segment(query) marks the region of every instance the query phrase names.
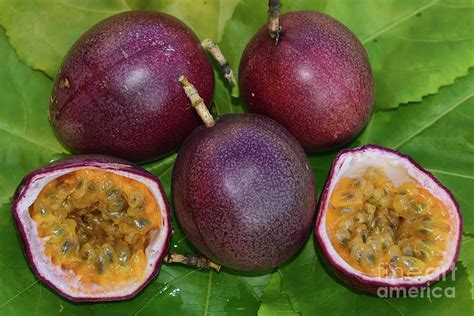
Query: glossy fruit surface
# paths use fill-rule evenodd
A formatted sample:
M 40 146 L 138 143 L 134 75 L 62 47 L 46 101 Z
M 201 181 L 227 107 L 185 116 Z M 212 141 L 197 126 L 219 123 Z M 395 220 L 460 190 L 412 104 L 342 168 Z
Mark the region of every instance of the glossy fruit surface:
M 164 191 L 158 179 L 140 167 L 118 159 L 99 155 L 84 155 L 57 161 L 32 172 L 24 178 L 17 190 L 12 203 L 12 212 L 23 243 L 28 262 L 38 278 L 47 284 L 62 296 L 73 301 L 102 301 L 123 300 L 134 296 L 151 280 L 157 275 L 162 261 L 167 252 L 171 229 L 169 208 Z
M 321 198 L 315 232 L 319 244 L 327 260 L 341 278 L 355 288 L 374 293 L 394 289 L 416 287 L 424 287 L 439 280 L 452 270 L 458 256 L 462 231 L 462 219 L 458 204 L 449 190 L 409 157 L 392 150 L 374 145 L 341 151 L 335 160 Z
M 198 125 L 199 120 L 182 90 L 178 81 L 179 76 L 184 74 L 193 81 L 206 104 L 210 104 L 214 89 L 214 77 L 211 65 L 195 34 L 183 23 L 170 15 L 149 11 L 130 11 L 112 16 L 95 25 L 80 38 L 69 51 L 64 59 L 55 81 L 51 98 L 49 113 L 50 120 L 60 140 L 67 148 L 76 153 L 97 153 L 115 156 L 137 162 L 149 161 L 165 156 L 178 147 L 189 133 Z
M 366 51 L 353 33 L 338 21 L 322 13 L 310 11 L 295 11 L 284 14 L 279 18 L 282 31 L 278 45 L 269 37 L 267 25 L 262 26 L 246 47 L 241 60 L 239 74 L 242 96 L 250 111 L 271 117 L 287 128 L 298 140 L 305 149 L 311 151 L 324 151 L 342 145 L 357 135 L 366 123 L 372 111 L 374 102 L 374 83 Z
M 314 214 L 316 202 L 316 193 L 314 179 L 310 163 L 300 145 L 284 128 L 271 119 L 255 114 L 226 115 L 216 120 L 213 127 L 200 127 L 193 132 L 181 148 L 173 171 L 172 186 L 173 199 L 178 219 L 186 234 L 199 251 L 213 260 L 227 267 L 240 270 L 263 270 L 275 267 L 284 262 L 298 250 L 308 235 Z

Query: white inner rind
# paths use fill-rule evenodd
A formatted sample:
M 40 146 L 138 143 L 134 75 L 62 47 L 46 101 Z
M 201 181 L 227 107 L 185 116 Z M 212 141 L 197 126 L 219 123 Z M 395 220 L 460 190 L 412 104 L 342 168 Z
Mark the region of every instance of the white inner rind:
M 46 174 L 38 175 L 31 179 L 30 184 L 22 190 L 20 199 L 17 206 L 18 217 L 25 234 L 27 246 L 31 253 L 31 259 L 39 274 L 45 279 L 54 284 L 60 292 L 78 299 L 83 298 L 91 298 L 112 299 L 130 295 L 139 289 L 150 277 L 157 267 L 159 257 L 161 257 L 165 249 L 165 243 L 170 230 L 168 215 L 166 211 L 166 203 L 157 183 L 146 177 L 123 171 L 124 166 L 111 164 L 103 165 L 98 164 L 97 167 L 90 166 L 66 168 Z M 150 242 L 145 251 L 147 259 L 147 265 L 144 272 L 142 280 L 138 280 L 131 282 L 112 290 L 107 289 L 106 294 L 100 286 L 89 287 L 85 287 L 81 284 L 80 279 L 72 270 L 63 270 L 60 266 L 53 264 L 50 257 L 44 254 L 45 245 L 48 238 L 38 238 L 37 224 L 32 219 L 29 213 L 29 208 L 34 202 L 43 188 L 51 181 L 61 176 L 81 169 L 95 169 L 110 172 L 128 178 L 136 180 L 145 185 L 153 195 L 159 207 L 162 218 L 162 228 L 149 231 Z
M 391 152 L 384 151 L 380 149 L 369 148 L 354 152 L 349 152 L 340 156 L 334 167 L 334 173 L 330 181 L 325 201 L 323 201 L 321 219 L 318 229 L 318 233 L 330 256 L 341 269 L 367 282 L 377 282 L 395 286 L 401 283 L 408 284 L 418 284 L 436 280 L 441 276 L 444 276 L 452 267 L 456 253 L 461 222 L 456 206 L 448 193 L 428 175 L 411 163 L 408 159 Z M 370 167 L 381 167 L 389 179 L 393 182 L 396 187 L 408 181 L 416 183 L 427 190 L 444 204 L 449 211 L 453 234 L 450 234 L 450 239 L 446 241 L 447 245 L 444 255 L 445 259 L 443 265 L 431 273 L 426 275 L 413 277 L 380 277 L 370 276 L 356 269 L 347 263 L 337 252 L 334 248 L 329 238 L 326 227 L 326 216 L 332 193 L 335 187 L 341 178 L 348 177 L 362 177 L 366 169 Z

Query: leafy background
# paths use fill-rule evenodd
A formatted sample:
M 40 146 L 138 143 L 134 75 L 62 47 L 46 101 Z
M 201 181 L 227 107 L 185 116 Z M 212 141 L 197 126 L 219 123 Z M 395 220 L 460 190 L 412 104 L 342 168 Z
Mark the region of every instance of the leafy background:
M 121 303 L 75 304 L 63 299 L 38 281 L 27 266 L 11 217 L 9 202 L 15 188 L 25 174 L 66 152 L 56 140 L 48 124 L 47 110 L 52 80 L 64 54 L 78 36 L 103 18 L 125 10 L 138 9 L 160 10 L 177 16 L 193 28 L 200 38 L 211 36 L 217 41 L 236 71 L 245 44 L 266 20 L 266 1 L 259 0 L 30 0 L 0 0 L 0 270 L 0 315 L 48 315 L 65 314 L 98 315 L 104 314 L 135 315 L 163 314 L 168 315 L 317 315 L 321 314 L 428 315 L 474 315 L 474 213 L 474 89 L 474 16 L 474 0 L 283 0 L 283 11 L 306 9 L 324 11 L 350 27 L 367 49 L 373 68 L 377 90 L 376 110 L 365 129 L 349 146 L 374 143 L 394 148 L 412 156 L 451 189 L 460 203 L 465 223 L 461 253 L 454 275 L 436 285 L 442 288 L 455 287 L 455 297 L 426 297 L 398 299 L 381 299 L 358 293 L 343 285 L 322 262 L 311 236 L 298 255 L 273 272 L 265 274 L 245 274 L 225 269 L 221 272 L 192 270 L 182 267 L 164 265 L 158 278 L 134 299 Z M 212 112 L 217 115 L 245 111 L 241 101 L 231 97 L 222 80 L 217 80 Z M 171 172 L 176 155 L 172 155 L 166 159 L 143 166 L 161 178 L 169 197 Z M 309 155 L 320 190 L 324 182 L 335 152 L 322 155 Z M 175 222 L 171 249 L 181 252 L 194 250 Z

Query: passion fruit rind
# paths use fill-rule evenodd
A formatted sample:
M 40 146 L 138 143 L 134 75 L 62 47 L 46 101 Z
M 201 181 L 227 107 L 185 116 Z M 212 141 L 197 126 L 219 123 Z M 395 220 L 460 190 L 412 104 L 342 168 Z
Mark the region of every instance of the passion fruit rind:
M 49 108 L 48 117 L 56 135 L 63 145 L 75 154 L 104 154 L 119 157 L 135 162 L 153 161 L 167 156 L 178 147 L 199 123 L 199 119 L 192 109 L 177 80 L 184 72 L 190 80 L 194 81 L 199 92 L 207 104 L 211 104 L 215 83 L 212 65 L 196 34 L 184 23 L 175 17 L 161 12 L 142 10 L 131 10 L 113 15 L 94 25 L 79 38 L 66 54 L 60 66 L 53 85 Z
M 184 231 L 193 244 L 202 254 L 225 267 L 242 271 L 263 271 L 275 268 L 290 258 L 301 247 L 311 231 L 317 202 L 315 179 L 310 167 L 310 163 L 302 148 L 293 136 L 274 120 L 257 114 L 230 114 L 217 119 L 207 127 L 199 127 L 191 134 L 180 149 L 173 171 L 172 182 L 172 195 L 177 218 Z
M 161 263 L 168 252 L 170 238 L 172 233 L 169 204 L 162 186 L 158 178 L 139 166 L 124 160 L 104 155 L 81 155 L 58 160 L 33 171 L 23 178 L 14 195 L 11 208 L 13 217 L 22 241 L 24 251 L 29 265 L 38 278 L 56 291 L 61 296 L 75 302 L 96 302 L 125 300 L 133 297 L 143 289 L 159 272 Z M 71 283 L 62 278 L 69 273 L 51 262 L 51 258 L 46 256 L 43 252 L 44 244 L 37 235 L 37 230 L 32 219 L 29 214 L 29 209 L 43 188 L 51 181 L 63 175 L 82 169 L 95 169 L 115 174 L 144 183 L 153 195 L 160 210 L 162 221 L 159 233 L 155 234 L 146 248 L 147 262 L 142 281 L 123 288 L 101 292 L 97 287 L 90 291 L 84 291 L 77 288 L 79 282 Z
M 397 151 L 374 144 L 364 146 L 341 151 L 336 157 L 331 168 L 320 199 L 314 233 L 320 248 L 327 262 L 338 276 L 350 286 L 358 290 L 374 294 L 381 288 L 388 289 L 413 288 L 424 288 L 440 280 L 453 269 L 458 258 L 462 236 L 462 217 L 459 205 L 450 190 L 443 185 L 435 176 L 426 170 L 410 157 Z M 343 175 L 355 158 L 365 156 L 369 162 L 368 165 L 390 163 L 397 168 L 404 168 L 409 176 L 417 180 L 422 187 L 426 189 L 443 203 L 450 213 L 453 224 L 453 233 L 451 241 L 447 246 L 447 253 L 443 264 L 435 271 L 427 275 L 418 276 L 388 277 L 384 278 L 367 275 L 350 266 L 335 250 L 328 236 L 326 225 L 326 216 L 332 192 Z

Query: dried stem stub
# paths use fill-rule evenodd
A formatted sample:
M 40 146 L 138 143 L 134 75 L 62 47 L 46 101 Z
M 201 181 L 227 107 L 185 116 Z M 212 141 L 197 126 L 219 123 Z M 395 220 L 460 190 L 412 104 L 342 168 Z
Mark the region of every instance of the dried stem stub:
M 233 96 L 238 96 L 238 85 L 233 71 L 229 63 L 226 59 L 219 47 L 210 38 L 206 38 L 201 42 L 201 46 L 211 54 L 216 61 L 222 73 L 228 82 Z
M 281 26 L 279 25 L 280 5 L 280 1 L 278 0 L 269 0 L 268 3 L 268 13 L 269 15 L 268 26 L 270 37 L 275 40 L 275 45 L 278 45 L 281 33 Z
M 207 127 L 212 127 L 215 123 L 214 119 L 213 117 L 204 103 L 203 99 L 201 98 L 196 89 L 188 80 L 183 74 L 178 80 L 182 85 L 185 92 L 187 96 L 190 100 L 193 107 L 197 112 L 206 126 Z
M 170 264 L 175 263 L 179 263 L 185 265 L 189 267 L 203 269 L 213 269 L 218 272 L 220 270 L 221 266 L 215 263 L 206 257 L 189 253 L 185 254 L 186 255 L 175 253 L 168 253 L 163 260 L 164 262 Z

